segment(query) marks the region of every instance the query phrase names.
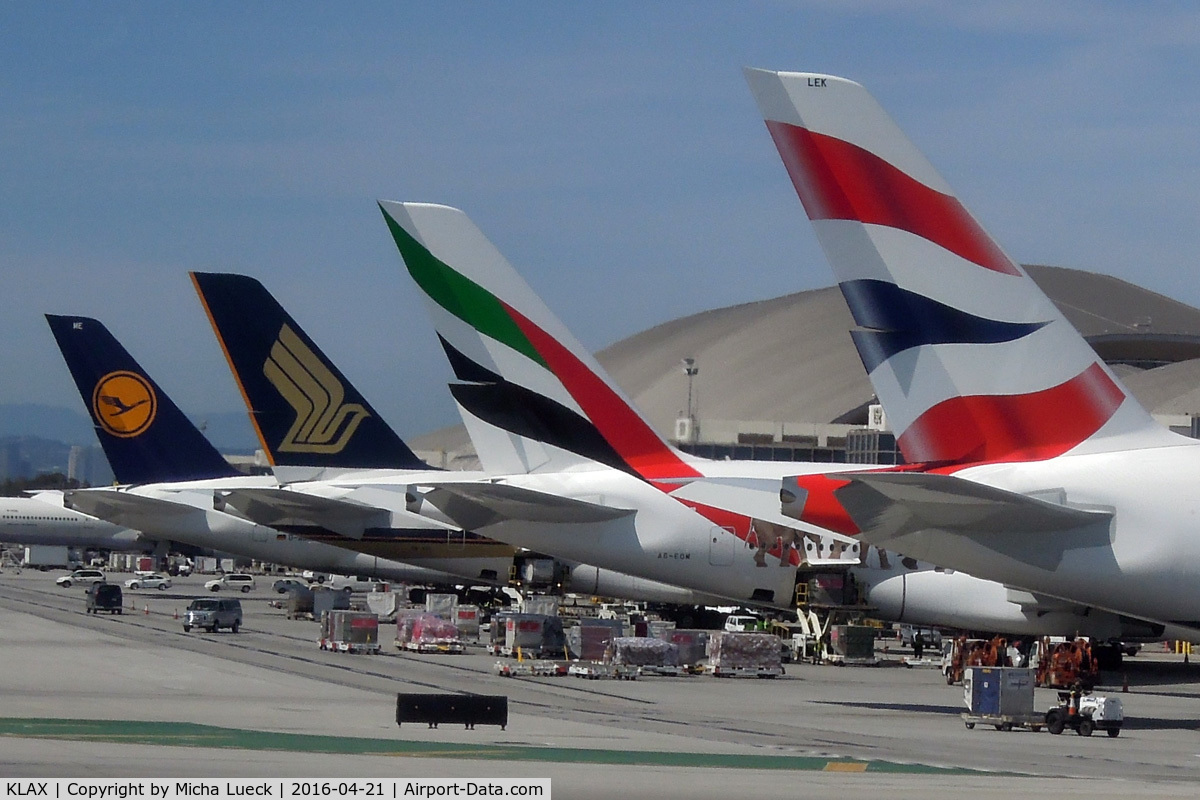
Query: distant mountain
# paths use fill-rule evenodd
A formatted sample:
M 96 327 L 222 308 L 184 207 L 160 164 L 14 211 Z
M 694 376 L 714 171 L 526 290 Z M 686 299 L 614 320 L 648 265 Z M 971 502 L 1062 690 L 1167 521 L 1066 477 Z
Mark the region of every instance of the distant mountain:
M 0 438 L 15 437 L 31 437 L 59 442 L 69 445 L 96 445 L 97 441 L 90 418 L 80 411 L 38 404 L 0 404 Z M 256 437 L 246 414 L 241 412 L 213 412 L 193 419 L 217 449 L 226 454 L 252 454 L 258 445 Z
M 61 442 L 70 445 L 93 445 L 97 442 L 90 419 L 81 412 L 65 408 L 34 404 L 0 404 L 0 437 L 34 437 Z

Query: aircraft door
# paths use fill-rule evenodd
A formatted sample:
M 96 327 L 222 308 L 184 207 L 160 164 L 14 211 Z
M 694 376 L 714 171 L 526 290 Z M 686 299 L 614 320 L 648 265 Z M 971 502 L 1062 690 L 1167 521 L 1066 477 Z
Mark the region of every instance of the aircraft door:
M 740 541 L 734 532 L 726 528 L 715 526 L 710 529 L 709 563 L 714 566 L 729 566 L 733 563 L 738 542 Z

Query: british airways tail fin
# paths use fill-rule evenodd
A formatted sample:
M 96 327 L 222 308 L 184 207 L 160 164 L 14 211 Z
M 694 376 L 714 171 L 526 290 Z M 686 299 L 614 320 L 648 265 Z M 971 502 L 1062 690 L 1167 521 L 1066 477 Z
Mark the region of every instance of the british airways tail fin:
M 84 317 L 47 315 L 46 318 L 82 398 L 92 418 L 97 435 L 117 481 L 124 484 L 208 479 L 239 475 L 192 423 L 99 321 Z
M 258 280 L 243 275 L 191 272 L 191 278 L 243 396 L 262 447 L 272 465 L 351 468 L 429 469 L 384 421 Z
M 851 334 L 908 462 L 958 462 L 1043 459 L 1070 452 L 1095 452 L 1174 443 L 1179 439 L 1155 423 L 1026 273 L 1000 249 L 952 193 L 947 184 L 861 84 L 832 76 L 746 69 L 747 80 L 859 328 Z
M 463 212 L 443 205 L 381 201 L 379 205 L 408 270 L 424 294 L 439 337 L 459 382 L 451 388 L 485 468 L 491 471 L 557 471 L 581 464 L 603 464 L 649 480 L 697 476 L 684 455 L 655 432 L 598 364 Z

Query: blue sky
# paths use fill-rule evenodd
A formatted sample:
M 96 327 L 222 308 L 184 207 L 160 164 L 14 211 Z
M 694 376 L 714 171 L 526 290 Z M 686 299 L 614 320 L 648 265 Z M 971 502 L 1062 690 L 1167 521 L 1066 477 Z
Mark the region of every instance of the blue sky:
M 438 3 L 4 3 L 0 14 L 0 303 L 0 403 L 40 402 L 83 410 L 41 314 L 91 315 L 104 321 L 185 410 L 193 414 L 240 409 L 239 398 L 185 273 L 190 269 L 245 272 L 261 279 L 401 433 L 412 437 L 457 420 L 445 384 L 450 374 L 376 207 L 375 198 L 440 202 L 463 207 L 586 345 L 596 349 L 678 315 L 830 284 L 831 276 L 740 74 L 743 66 L 831 72 L 866 83 L 1013 258 L 1114 274 L 1193 305 L 1200 305 L 1194 258 L 1200 241 L 1200 12 L 1191 3 L 892 2 Z

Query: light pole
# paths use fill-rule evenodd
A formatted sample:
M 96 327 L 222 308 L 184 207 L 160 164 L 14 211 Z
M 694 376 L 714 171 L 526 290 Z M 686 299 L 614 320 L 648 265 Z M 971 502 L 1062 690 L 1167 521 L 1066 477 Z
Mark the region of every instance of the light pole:
M 693 412 L 693 382 L 695 377 L 698 373 L 698 368 L 695 358 L 690 357 L 682 359 L 683 370 L 687 378 L 688 391 L 687 398 L 687 418 L 689 421 L 689 441 L 694 444 L 697 438 L 697 427 L 695 418 Z

